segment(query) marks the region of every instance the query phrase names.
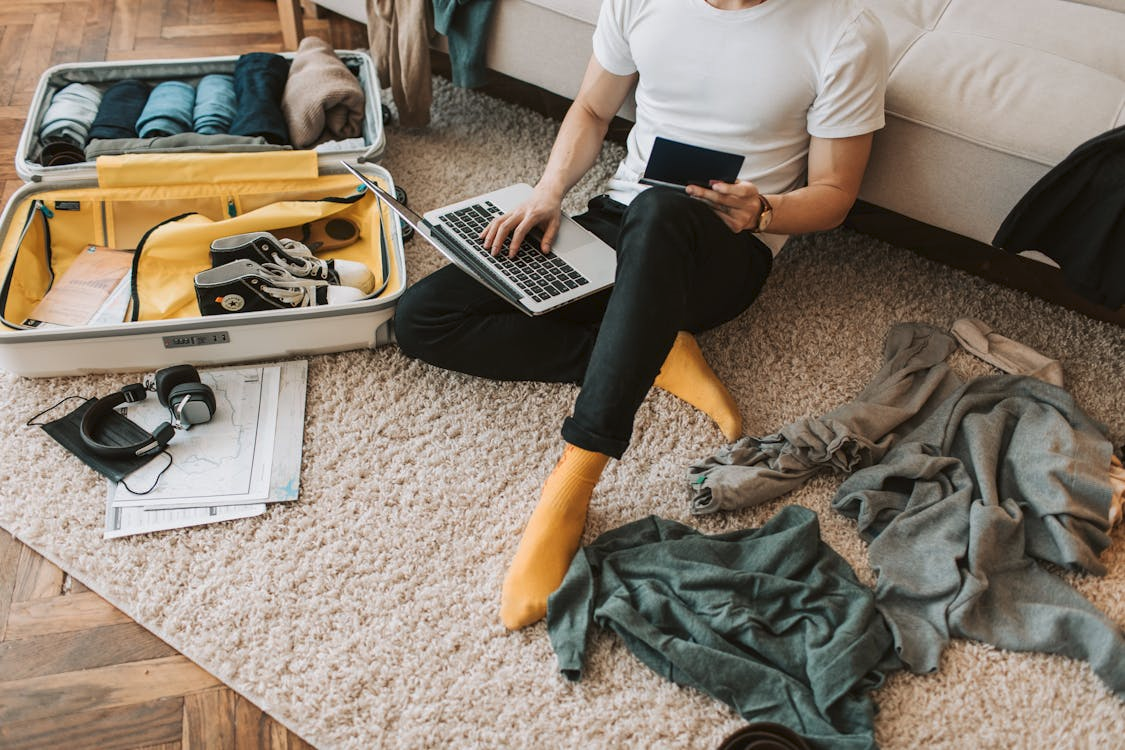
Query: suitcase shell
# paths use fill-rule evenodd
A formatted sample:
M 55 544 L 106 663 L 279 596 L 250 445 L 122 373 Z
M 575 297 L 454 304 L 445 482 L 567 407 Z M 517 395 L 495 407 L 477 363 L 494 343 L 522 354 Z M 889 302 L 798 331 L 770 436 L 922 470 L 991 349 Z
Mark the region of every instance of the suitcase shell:
M 155 369 L 180 363 L 206 366 L 375 347 L 389 342 L 395 302 L 407 285 L 401 226 L 386 207 L 378 207 L 380 226 L 385 230 L 386 288 L 379 296 L 345 305 L 130 322 L 63 329 L 23 328 L 4 318 L 0 327 L 0 369 L 20 376 L 35 377 Z M 31 161 L 41 120 L 54 92 L 71 82 L 108 83 L 126 78 L 153 80 L 197 78 L 208 73 L 231 73 L 238 56 L 193 59 L 83 63 L 54 66 L 42 73 L 18 147 L 16 170 L 27 183 L 11 197 L 0 216 L 0 272 L 5 301 L 16 263 L 17 237 L 24 220 L 22 206 L 59 190 L 98 191 L 98 164 L 91 162 L 47 168 Z M 346 174 L 339 161 L 366 162 L 365 171 L 393 191 L 392 176 L 375 162 L 385 147 L 378 78 L 372 60 L 365 52 L 337 50 L 337 55 L 356 73 L 367 96 L 362 150 L 315 152 L 316 170 L 320 177 Z M 307 154 L 311 151 L 271 151 L 242 157 L 255 159 L 273 154 Z
M 239 56 L 223 56 L 188 59 L 117 62 L 113 61 L 64 64 L 49 68 L 40 76 L 17 148 L 16 172 L 25 182 L 93 176 L 95 164 L 89 161 L 70 165 L 45 167 L 31 160 L 38 144 L 38 135 L 44 115 L 55 92 L 71 83 L 106 84 L 129 78 L 157 82 L 163 80 L 193 80 L 211 73 L 232 73 Z M 379 82 L 373 60 L 366 52 L 336 49 L 337 56 L 356 74 L 365 93 L 364 148 L 355 150 L 325 152 L 320 155 L 321 164 L 330 164 L 341 158 L 356 162 L 377 162 L 385 147 Z M 296 53 L 279 53 L 291 60 Z
M 384 244 L 385 266 L 378 275 L 386 279 L 386 288 L 378 296 L 343 305 L 151 320 L 67 328 L 24 328 L 6 317 L 0 330 L 0 369 L 30 377 L 155 369 L 179 363 L 205 366 L 374 347 L 389 342 L 394 305 L 407 284 L 400 222 L 371 196 L 370 223 L 378 225 Z M 16 277 L 18 253 L 39 210 L 33 200 L 48 206 L 58 197 L 91 196 L 91 201 L 106 190 L 87 180 L 29 183 L 18 190 L 0 216 L 0 272 L 5 310 L 13 283 L 20 286 Z M 318 170 L 315 161 L 309 159 L 313 174 L 308 195 L 319 196 L 320 183 L 329 183 L 337 194 L 349 179 L 354 191 L 356 181 L 342 168 Z M 204 191 L 209 199 L 224 192 L 235 180 L 201 187 L 194 184 L 175 186 Z M 167 200 L 152 198 L 153 209 L 142 196 L 131 204 L 136 211 L 166 211 Z M 365 165 L 365 171 L 393 191 L 391 174 L 379 165 Z M 138 196 L 154 189 L 144 186 L 138 189 Z M 285 196 L 301 202 L 300 192 Z M 289 152 L 298 157 L 312 152 Z M 48 251 L 46 265 L 52 266 Z M 259 156 L 240 155 L 253 160 Z

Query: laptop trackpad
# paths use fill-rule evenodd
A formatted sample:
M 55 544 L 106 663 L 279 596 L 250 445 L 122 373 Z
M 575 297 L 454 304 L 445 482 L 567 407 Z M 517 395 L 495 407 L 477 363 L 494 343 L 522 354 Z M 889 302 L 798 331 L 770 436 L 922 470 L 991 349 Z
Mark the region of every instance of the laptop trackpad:
M 569 217 L 564 217 L 554 244 L 554 251 L 577 269 L 588 273 L 591 269 L 611 268 L 615 266 L 616 256 L 611 247 Z

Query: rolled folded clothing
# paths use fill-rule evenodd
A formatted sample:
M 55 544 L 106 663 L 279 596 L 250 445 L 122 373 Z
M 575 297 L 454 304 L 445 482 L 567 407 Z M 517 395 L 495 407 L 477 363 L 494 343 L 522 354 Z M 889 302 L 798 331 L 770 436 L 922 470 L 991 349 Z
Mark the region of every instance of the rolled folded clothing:
M 142 113 L 151 91 L 149 84 L 136 79 L 124 79 L 114 83 L 104 92 L 95 118 L 89 130 L 88 140 L 112 138 L 137 138 L 136 124 Z
M 57 91 L 53 96 L 44 114 L 39 131 L 40 141 L 66 139 L 81 149 L 88 139 L 88 132 L 97 115 L 102 96 L 100 90 L 90 85 L 79 83 L 71 83 Z
M 86 160 L 83 149 L 67 138 L 56 138 L 42 143 L 38 154 L 33 160 L 45 167 L 54 167 L 80 163 Z
M 234 72 L 234 88 L 236 99 L 236 113 L 229 132 L 236 135 L 262 136 L 271 143 L 287 145 L 291 143 L 281 105 L 289 70 L 289 61 L 280 55 L 262 52 L 253 52 L 241 55 L 236 62 Z
M 197 152 L 249 152 L 289 150 L 290 146 L 271 144 L 259 136 L 236 136 L 228 134 L 214 134 L 182 133 L 177 135 L 146 138 L 118 139 L 99 139 L 90 141 L 85 150 L 85 160 L 93 161 L 100 156 L 115 155 L 131 153 L 168 153 L 192 151 Z
M 225 74 L 210 74 L 202 77 L 196 87 L 196 91 L 193 118 L 195 132 L 206 135 L 225 134 L 229 132 L 236 112 L 236 103 L 233 76 Z
M 364 150 L 367 146 L 365 139 L 361 137 L 340 140 L 328 140 L 319 142 L 314 147 L 316 151 L 328 153 L 332 152 L 355 151 Z
M 191 131 L 193 126 L 193 116 L 195 96 L 195 87 L 182 81 L 164 81 L 152 89 L 136 125 L 137 136 L 142 138 L 172 135 Z
M 361 136 L 364 117 L 365 95 L 357 78 L 338 57 L 328 42 L 318 37 L 310 36 L 302 39 L 291 65 L 282 100 L 282 106 L 292 144 L 298 148 L 305 148 L 325 140 L 339 140 Z

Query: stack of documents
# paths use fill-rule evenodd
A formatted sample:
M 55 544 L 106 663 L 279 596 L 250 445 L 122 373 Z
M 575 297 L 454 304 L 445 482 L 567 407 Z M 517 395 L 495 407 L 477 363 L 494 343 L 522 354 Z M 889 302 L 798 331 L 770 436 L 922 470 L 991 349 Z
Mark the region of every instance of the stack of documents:
M 307 376 L 307 361 L 199 370 L 201 381 L 213 389 L 217 404 L 212 420 L 175 433 L 165 452 L 120 482 L 108 482 L 104 537 L 112 538 L 255 516 L 265 512 L 267 503 L 290 502 L 298 498 Z M 152 398 L 128 405 L 127 417 L 149 429 L 168 419 L 167 409 Z
M 24 325 L 38 328 L 78 326 L 122 323 L 125 319 L 130 301 L 132 266 L 134 251 L 90 245 L 74 259 L 32 311 L 30 317 L 23 321 Z

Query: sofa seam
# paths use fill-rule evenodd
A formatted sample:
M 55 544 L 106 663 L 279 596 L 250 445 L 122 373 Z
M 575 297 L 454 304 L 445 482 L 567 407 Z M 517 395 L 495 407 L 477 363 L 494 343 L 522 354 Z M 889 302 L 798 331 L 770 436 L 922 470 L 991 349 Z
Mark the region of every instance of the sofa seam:
M 1026 159 L 1045 166 L 1053 166 L 1054 162 L 961 132 L 900 113 L 892 109 L 887 109 L 887 114 L 902 120 L 959 138 L 967 142 L 982 146 L 1001 153 Z M 1083 62 L 1049 51 L 1016 42 L 982 34 L 959 30 L 943 30 L 939 33 L 976 39 L 985 39 L 1036 52 L 1083 67 L 1087 70 L 1122 81 L 1112 74 L 1093 67 Z M 907 54 L 927 32 L 923 32 L 910 42 L 890 72 L 896 71 Z M 1111 119 L 1109 127 L 1120 120 L 1125 109 L 1125 95 Z
M 895 61 L 890 67 L 888 71 L 888 79 L 897 69 L 910 51 L 928 32 L 928 30 L 915 26 L 918 32 L 914 38 L 909 42 Z
M 543 5 L 538 2 L 529 2 L 528 4 L 542 9 L 560 17 L 565 18 L 584 24 L 596 26 L 597 18 L 593 23 L 570 12 L 566 12 L 560 9 L 547 5 Z
M 1034 52 L 1081 66 L 1086 69 L 1125 83 L 1125 81 L 1113 73 L 1094 67 L 1087 63 L 1059 53 L 1054 51 L 1033 46 L 1020 42 L 996 36 L 968 30 L 943 30 L 939 33 L 969 38 L 987 40 L 1017 48 Z
M 1053 166 L 1054 162 L 995 143 L 959 132 L 950 128 L 938 126 L 928 122 L 899 113 L 888 108 L 887 113 L 891 117 L 955 137 L 972 144 L 985 147 L 996 152 L 1024 159 L 1045 166 Z
M 947 0 L 937 17 L 934 21 L 934 25 L 930 29 L 931 31 L 936 30 L 937 27 L 941 22 L 946 14 L 953 3 L 953 0 Z

